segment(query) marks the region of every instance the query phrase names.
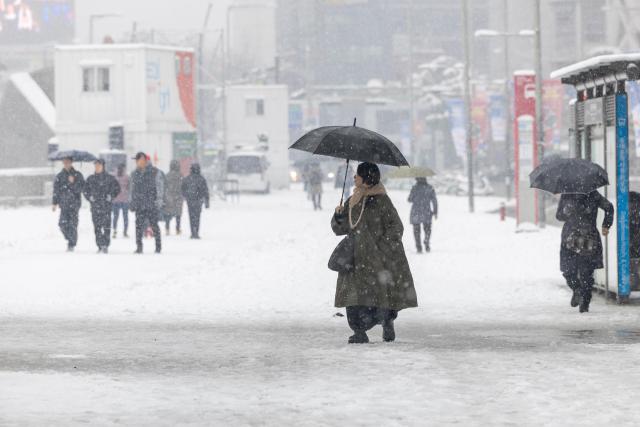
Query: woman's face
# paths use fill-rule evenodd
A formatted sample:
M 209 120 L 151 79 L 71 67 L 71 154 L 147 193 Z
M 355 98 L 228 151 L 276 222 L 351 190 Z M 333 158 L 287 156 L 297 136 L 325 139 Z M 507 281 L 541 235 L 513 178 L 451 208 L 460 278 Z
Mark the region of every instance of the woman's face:
M 355 186 L 358 187 L 362 187 L 364 184 L 363 178 L 356 174 L 355 173 L 354 178 Z

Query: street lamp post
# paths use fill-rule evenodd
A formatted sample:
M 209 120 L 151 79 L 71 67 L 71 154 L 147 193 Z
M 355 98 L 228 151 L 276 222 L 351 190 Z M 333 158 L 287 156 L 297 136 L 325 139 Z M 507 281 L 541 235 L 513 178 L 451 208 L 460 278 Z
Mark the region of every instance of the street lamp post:
M 89 43 L 92 44 L 94 43 L 94 24 L 96 20 L 113 17 L 121 17 L 123 16 L 121 14 L 109 13 L 106 14 L 93 14 L 89 16 Z
M 543 82 L 542 65 L 541 32 L 541 4 L 540 0 L 535 0 L 535 8 L 534 12 L 535 18 L 535 56 L 535 62 L 536 84 L 535 88 L 536 102 L 535 106 L 536 114 L 536 134 L 538 146 L 538 164 L 541 164 L 544 157 L 544 132 L 542 96 L 542 86 Z M 541 192 L 538 202 L 538 221 L 541 228 L 545 228 L 546 222 L 545 194 Z
M 509 43 L 509 38 L 529 38 L 534 36 L 535 32 L 532 30 L 522 30 L 518 32 L 508 32 L 508 25 L 507 0 L 504 0 L 505 16 L 504 27 L 505 31 L 501 32 L 487 29 L 480 29 L 475 32 L 475 38 L 490 37 L 498 37 L 503 39 L 504 53 L 504 69 L 505 75 L 504 79 L 505 105 L 505 119 L 506 123 L 505 130 L 505 163 L 506 199 L 510 200 L 512 191 L 511 156 L 512 141 L 511 106 L 510 68 Z
M 466 115 L 466 146 L 467 168 L 468 192 L 468 198 L 469 210 L 472 214 L 475 210 L 474 195 L 473 162 L 472 131 L 473 130 L 471 116 L 470 69 L 470 39 L 469 6 L 469 0 L 463 0 L 463 16 L 464 38 L 464 54 L 465 58 L 464 65 L 464 96 Z

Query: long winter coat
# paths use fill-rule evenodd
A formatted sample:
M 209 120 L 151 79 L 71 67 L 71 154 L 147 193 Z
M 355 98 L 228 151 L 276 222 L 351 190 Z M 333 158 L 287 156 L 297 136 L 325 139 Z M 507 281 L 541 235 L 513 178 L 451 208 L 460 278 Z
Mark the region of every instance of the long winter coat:
M 182 194 L 184 198 L 189 206 L 195 206 L 204 204 L 207 207 L 209 207 L 209 191 L 207 183 L 205 179 L 201 174 L 199 165 L 191 165 L 191 171 L 190 175 L 184 178 L 182 182 Z
M 335 300 L 335 307 L 342 307 L 359 305 L 397 310 L 417 306 L 417 298 L 412 276 L 402 243 L 403 225 L 394 206 L 387 195 L 369 196 L 353 207 L 353 216 L 359 216 L 362 207 L 361 203 L 366 203 L 362 219 L 352 231 L 347 217 L 351 198 L 347 200 L 342 214 L 335 214 L 331 223 L 334 233 L 339 236 L 352 232 L 355 240 L 355 269 L 350 272 L 341 272 L 338 276 Z
M 170 216 L 181 216 L 183 207 L 182 184 L 182 176 L 180 172 L 179 164 L 172 162 L 170 171 L 166 174 L 165 181 L 164 208 L 165 213 Z
M 92 211 L 105 214 L 110 214 L 112 209 L 112 204 L 114 200 L 120 192 L 120 186 L 115 177 L 105 172 L 101 172 L 103 173 L 90 175 L 87 179 L 83 189 L 83 193 L 86 199 L 90 202 Z
M 436 194 L 434 188 L 429 184 L 425 182 L 417 182 L 412 188 L 408 200 L 412 205 L 410 216 L 410 224 L 415 225 L 415 224 L 430 223 L 433 215 L 437 216 L 438 212 L 438 206 Z
M 81 197 L 84 184 L 84 178 L 82 174 L 73 168 L 68 171 L 65 169 L 58 173 L 54 182 L 52 205 L 59 205 L 62 210 L 71 209 L 78 210 L 81 206 Z M 74 183 L 69 182 L 69 177 L 73 176 L 74 180 Z
M 562 272 L 570 271 L 585 263 L 595 269 L 603 269 L 603 250 L 600 235 L 596 225 L 598 209 L 604 210 L 605 214 L 602 227 L 610 228 L 613 222 L 614 214 L 614 206 L 598 192 L 594 191 L 588 195 L 574 194 L 563 194 L 558 205 L 556 217 L 559 221 L 565 222 L 562 231 L 562 241 L 560 253 L 560 268 Z M 578 232 L 596 242 L 595 249 L 591 255 L 580 255 L 567 248 L 568 237 L 574 232 Z
M 146 211 L 156 209 L 161 209 L 163 204 L 164 184 L 164 179 L 162 173 L 156 168 L 149 164 L 143 169 L 136 168 L 132 173 L 130 180 L 129 207 L 131 211 Z

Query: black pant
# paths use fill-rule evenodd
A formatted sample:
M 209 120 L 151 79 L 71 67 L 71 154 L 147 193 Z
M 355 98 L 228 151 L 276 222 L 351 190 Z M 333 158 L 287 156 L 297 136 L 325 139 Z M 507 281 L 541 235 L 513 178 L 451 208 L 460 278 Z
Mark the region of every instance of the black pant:
M 171 220 L 174 216 L 166 214 L 165 217 L 166 228 L 167 232 L 170 230 L 170 226 Z M 181 227 L 181 215 L 177 215 L 175 216 L 176 220 L 176 231 L 180 233 Z
M 590 263 L 579 261 L 571 265 L 570 268 L 563 272 L 563 276 L 566 278 L 567 284 L 574 292 L 578 292 L 586 304 L 590 303 L 592 296 L 592 288 L 594 284 L 594 270 Z
M 422 224 L 424 231 L 425 236 L 424 241 L 425 248 L 430 248 L 430 241 L 432 224 L 431 220 Z M 420 250 L 422 249 L 421 236 L 421 224 L 414 224 L 413 227 L 415 241 L 417 249 Z
M 198 237 L 199 235 L 200 222 L 200 218 L 202 210 L 202 203 L 194 203 L 192 204 L 188 204 L 188 210 L 190 223 L 191 235 L 193 237 Z
M 398 314 L 397 310 L 386 309 L 377 307 L 359 306 L 348 306 L 346 309 L 348 323 L 351 329 L 355 332 L 365 332 L 377 325 L 386 322 L 394 320 L 397 318 Z
M 91 209 L 92 219 L 96 241 L 98 248 L 105 248 L 109 247 L 110 243 L 111 221 L 111 214 L 112 206 Z
M 77 231 L 79 218 L 79 209 L 73 208 L 61 208 L 60 213 L 59 222 L 59 226 L 62 233 L 64 237 L 67 241 L 70 247 L 75 247 L 77 243 L 78 235 Z
M 156 250 L 161 250 L 161 235 L 158 223 L 158 210 L 154 208 L 150 209 L 140 210 L 136 210 L 136 244 L 138 248 L 142 249 L 142 239 L 145 228 L 148 224 L 152 230 L 155 238 L 156 246 Z

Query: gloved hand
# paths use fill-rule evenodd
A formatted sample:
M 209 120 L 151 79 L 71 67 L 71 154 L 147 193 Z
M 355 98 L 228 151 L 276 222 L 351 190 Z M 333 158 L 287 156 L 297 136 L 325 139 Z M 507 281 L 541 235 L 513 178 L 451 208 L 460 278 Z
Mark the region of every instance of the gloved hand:
M 89 199 L 91 203 L 95 202 L 95 200 L 94 196 L 90 196 L 90 199 Z

